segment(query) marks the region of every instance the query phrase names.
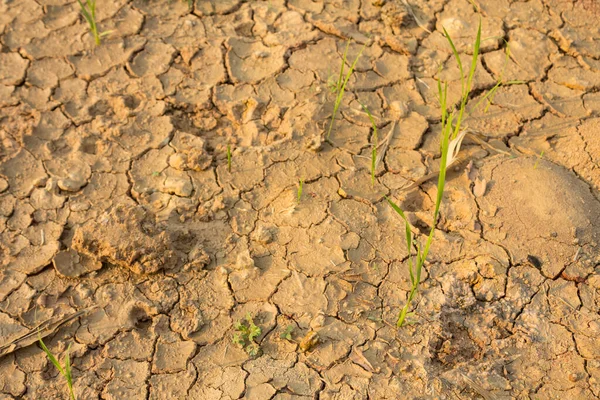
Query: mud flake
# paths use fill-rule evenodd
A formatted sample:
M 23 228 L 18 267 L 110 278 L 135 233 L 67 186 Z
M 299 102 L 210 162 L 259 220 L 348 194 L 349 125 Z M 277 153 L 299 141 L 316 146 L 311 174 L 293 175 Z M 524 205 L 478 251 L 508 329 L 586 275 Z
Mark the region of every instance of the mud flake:
M 277 292 L 273 295 L 272 300 L 280 309 L 284 314 L 294 316 L 294 319 L 302 326 L 308 326 L 310 320 L 326 307 L 327 301 L 324 295 L 325 286 L 325 282 L 322 278 L 316 277 L 310 278 L 300 273 L 294 272 L 292 275 L 281 283 Z
M 94 49 L 94 51 L 84 55 L 70 56 L 68 58 L 75 68 L 77 76 L 88 81 L 103 75 L 113 67 L 124 63 L 137 51 L 143 48 L 146 40 L 140 37 L 131 37 L 113 42 L 108 42 Z
M 164 73 L 168 70 L 176 51 L 171 45 L 166 44 L 159 40 L 152 40 L 145 45 L 142 51 L 136 54 L 132 61 L 128 64 L 129 68 L 136 76 L 141 77 L 149 74 L 154 75 L 159 75 Z
M 21 149 L 13 157 L 2 163 L 0 169 L 0 173 L 7 178 L 13 194 L 18 197 L 25 197 L 29 195 L 35 186 L 37 186 L 44 181 L 47 176 L 42 166 L 42 163 L 32 156 L 28 151 Z
M 170 343 L 166 343 L 159 340 L 156 346 L 156 351 L 154 355 L 154 359 L 152 365 L 152 373 L 157 373 L 162 374 L 166 373 L 170 374 L 180 372 L 186 370 L 187 363 L 194 353 L 196 348 L 196 343 L 189 341 L 179 341 Z
M 18 53 L 0 53 L 0 84 L 16 86 L 21 84 L 25 78 L 26 71 L 29 65 L 29 61 L 27 59 L 23 59 Z
M 287 48 L 280 46 L 266 47 L 259 41 L 251 41 L 234 38 L 230 38 L 227 43 L 228 47 L 226 62 L 229 74 L 235 82 L 257 83 L 265 78 L 273 75 L 284 67 L 284 61 L 283 56 Z
M 188 390 L 192 385 L 196 378 L 197 374 L 194 368 L 191 366 L 187 368 L 187 370 L 182 372 L 156 375 L 151 376 L 150 381 L 150 388 L 149 399 L 155 400 L 169 398 L 185 398 L 189 395 Z
M 2 389 L 2 393 L 18 397 L 24 395 L 27 389 L 25 385 L 26 374 L 22 370 L 17 367 L 13 356 L 5 356 L 0 359 L 0 382 L 0 386 Z
M 113 377 L 106 385 L 102 391 L 102 396 L 104 399 L 111 400 L 146 398 L 147 392 L 146 380 L 150 377 L 149 363 L 145 362 L 139 362 L 132 360 L 125 360 L 105 359 L 99 367 L 99 370 L 106 370 Z
M 88 255 L 80 254 L 71 249 L 58 252 L 53 258 L 52 262 L 57 273 L 64 277 L 75 278 L 79 277 L 91 272 L 96 271 L 102 268 L 102 263 L 89 257 Z
M 151 360 L 153 349 L 154 339 L 148 331 L 134 329 L 134 330 L 118 334 L 114 339 L 107 343 L 103 350 L 103 355 L 109 358 L 121 360 L 125 360 L 130 359 L 141 362 Z

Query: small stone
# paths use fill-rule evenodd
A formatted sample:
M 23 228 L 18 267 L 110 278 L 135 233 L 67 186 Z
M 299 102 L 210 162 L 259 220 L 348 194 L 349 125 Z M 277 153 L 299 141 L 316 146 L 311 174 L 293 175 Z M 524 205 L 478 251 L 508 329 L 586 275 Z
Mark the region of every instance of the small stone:
M 4 192 L 9 186 L 9 184 L 7 180 L 1 177 L 0 178 L 0 193 Z
M 65 179 L 60 179 L 58 182 L 58 186 L 61 190 L 71 192 L 76 192 L 80 190 L 86 183 L 86 181 L 82 179 L 78 179 L 64 178 Z

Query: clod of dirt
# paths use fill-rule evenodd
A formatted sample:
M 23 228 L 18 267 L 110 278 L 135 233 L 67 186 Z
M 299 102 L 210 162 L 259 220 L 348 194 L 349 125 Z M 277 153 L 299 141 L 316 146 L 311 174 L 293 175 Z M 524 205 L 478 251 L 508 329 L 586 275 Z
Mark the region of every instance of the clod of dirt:
M 155 224 L 154 218 L 140 206 L 118 205 L 101 215 L 98 219 L 87 222 L 76 229 L 72 242 L 72 248 L 77 251 L 94 259 L 111 263 L 129 269 L 135 273 L 146 274 L 154 273 L 162 269 L 169 269 L 177 265 L 179 258 L 169 247 L 170 242 L 167 233 Z
M 482 210 L 481 219 L 484 224 L 484 237 L 493 242 L 500 244 L 508 250 L 514 263 L 529 263 L 533 256 L 541 265 L 541 271 L 547 278 L 556 278 L 567 266 L 579 273 L 583 279 L 593 271 L 600 233 L 600 204 L 590 191 L 588 185 L 566 169 L 545 160 L 524 157 L 512 159 L 492 159 L 483 166 L 481 170 L 483 177 L 488 180 L 488 192 L 477 200 Z

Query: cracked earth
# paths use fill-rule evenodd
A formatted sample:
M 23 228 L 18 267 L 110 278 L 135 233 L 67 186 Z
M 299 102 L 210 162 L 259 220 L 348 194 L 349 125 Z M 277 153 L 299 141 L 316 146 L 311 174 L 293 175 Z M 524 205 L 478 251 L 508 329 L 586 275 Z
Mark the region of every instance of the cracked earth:
M 77 399 L 560 399 L 600 399 L 600 24 L 600 5 L 594 1 L 422 0 L 390 0 L 197 0 L 191 11 L 183 0 L 112 0 L 98 3 L 99 30 L 113 32 L 96 48 L 75 2 L 67 0 L 2 0 L 0 12 L 0 399 L 66 399 L 66 383 L 36 344 L 38 330 L 61 361 L 70 343 L 74 384 Z M 460 72 L 442 33 L 445 26 L 467 64 L 480 17 L 483 39 L 470 104 L 476 104 L 499 79 L 520 82 L 500 87 L 487 109 L 472 109 L 464 123 L 471 133 L 449 174 L 441 214 L 415 306 L 416 323 L 399 329 L 394 324 L 410 287 L 402 222 L 385 202 L 384 196 L 395 198 L 421 233 L 430 231 L 436 190 L 433 180 L 406 190 L 402 189 L 438 168 L 440 111 L 436 96 L 438 79 L 448 81 L 451 103 L 460 101 Z M 351 40 L 348 63 L 366 46 L 348 85 L 330 141 L 324 140 L 335 97 L 327 87 L 339 69 L 347 38 Z M 261 329 L 259 354 L 252 357 L 232 342 L 233 325 L 249 313 Z M 381 138 L 391 138 L 373 187 L 370 180 L 371 124 L 360 103 L 373 113 Z M 304 179 L 302 199 L 296 204 L 297 184 Z M 227 145 L 232 149 L 230 172 L 227 165 Z M 290 328 L 292 341 L 282 336 Z

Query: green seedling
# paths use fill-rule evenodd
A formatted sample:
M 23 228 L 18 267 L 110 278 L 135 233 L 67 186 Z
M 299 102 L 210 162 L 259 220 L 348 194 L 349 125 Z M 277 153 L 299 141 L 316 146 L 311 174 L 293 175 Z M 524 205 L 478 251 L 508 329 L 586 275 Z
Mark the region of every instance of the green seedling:
M 231 148 L 229 144 L 227 146 L 227 168 L 229 173 L 231 173 L 232 156 L 231 152 Z
M 371 153 L 371 178 L 372 188 L 375 184 L 376 164 L 377 157 L 378 139 L 378 135 L 377 126 L 373 117 L 369 110 L 366 106 L 361 103 L 362 107 L 367 114 L 371 123 L 373 130 L 373 137 L 372 135 L 373 147 Z
M 87 22 L 89 26 L 91 32 L 94 38 L 96 45 L 101 45 L 101 38 L 111 33 L 111 31 L 107 31 L 99 33 L 98 31 L 96 19 L 96 0 L 86 0 L 83 4 L 81 0 L 77 0 L 80 6 L 82 15 Z
M 301 200 L 303 189 L 304 179 L 300 179 L 299 182 L 297 190 L 297 203 L 299 204 Z
M 39 342 L 40 346 L 46 354 L 48 358 L 51 362 L 58 370 L 61 375 L 66 379 L 69 392 L 69 397 L 71 400 L 75 400 L 75 394 L 74 396 L 72 377 L 70 358 L 69 352 L 70 352 L 71 345 L 69 345 L 66 351 L 64 362 L 65 364 L 63 368 L 57 359 L 47 347 L 43 341 L 40 332 L 38 332 Z
M 537 167 L 541 158 L 543 157 L 544 153 L 544 151 L 542 151 L 538 156 L 533 168 L 533 169 L 537 169 Z
M 246 320 L 247 324 L 242 321 L 239 321 L 234 324 L 234 328 L 237 332 L 233 336 L 232 341 L 243 349 L 251 356 L 257 355 L 260 348 L 258 343 L 254 340 L 262 333 L 261 328 L 256 325 L 255 324 L 249 312 L 246 315 Z
M 413 229 L 403 210 L 390 199 L 386 197 L 387 201 L 397 214 L 404 220 L 406 245 L 408 254 L 407 263 L 408 263 L 411 286 L 406 303 L 399 313 L 397 324 L 398 328 L 410 322 L 406 320 L 415 314 L 409 312 L 411 303 L 418 291 L 423 267 L 430 249 L 439 215 L 440 208 L 443 197 L 447 168 L 457 156 L 464 133 L 459 133 L 459 131 L 467 101 L 469 96 L 473 77 L 475 71 L 481 36 L 481 24 L 480 22 L 474 47 L 473 56 L 468 78 L 465 83 L 462 66 L 455 47 L 448 33 L 444 30 L 447 39 L 458 62 L 462 80 L 462 96 L 459 110 L 448 110 L 447 98 L 448 86 L 447 82 L 443 84 L 438 80 L 438 94 L 441 107 L 441 156 L 437 187 L 437 193 L 433 217 L 433 224 L 423 246 L 413 235 Z
M 350 40 L 348 40 L 343 56 L 339 75 L 334 87 L 332 91 L 337 93 L 334 105 L 334 107 L 327 135 L 328 141 L 334 125 L 337 112 L 341 104 L 345 91 L 348 81 L 353 72 L 360 57 L 366 46 L 365 43 L 354 60 L 350 68 L 344 76 L 345 67 L 347 59 L 347 54 L 350 44 Z
M 287 326 L 285 330 L 280 333 L 280 337 L 281 339 L 285 339 L 289 341 L 293 341 L 292 332 L 293 332 L 295 328 L 294 325 L 291 324 Z
M 506 40 L 502 38 L 506 44 L 504 65 L 502 70 L 494 87 L 491 88 L 486 95 L 481 98 L 475 105 L 468 114 L 471 114 L 476 111 L 481 104 L 484 100 L 487 104 L 483 112 L 486 113 L 493 102 L 495 95 L 500 87 L 503 86 L 518 84 L 523 84 L 527 81 L 515 80 L 511 80 L 505 82 L 503 78 L 510 59 L 510 48 L 509 44 Z

